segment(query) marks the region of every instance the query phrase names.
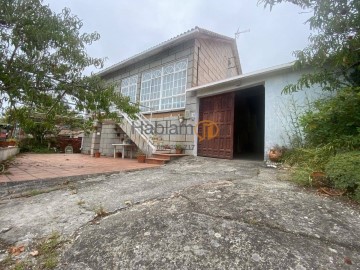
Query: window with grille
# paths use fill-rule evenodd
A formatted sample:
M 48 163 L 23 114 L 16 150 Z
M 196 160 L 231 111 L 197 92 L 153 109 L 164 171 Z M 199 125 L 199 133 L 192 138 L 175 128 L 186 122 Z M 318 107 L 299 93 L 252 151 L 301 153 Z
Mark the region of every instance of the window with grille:
M 123 96 L 127 96 L 130 97 L 130 101 L 135 103 L 136 101 L 137 85 L 138 79 L 138 75 L 136 75 L 131 77 L 123 79 L 121 83 L 121 93 Z
M 141 86 L 140 101 L 143 111 L 154 111 L 176 109 L 185 107 L 185 92 L 187 80 L 187 60 L 183 60 L 178 62 L 168 65 L 158 69 L 143 73 Z

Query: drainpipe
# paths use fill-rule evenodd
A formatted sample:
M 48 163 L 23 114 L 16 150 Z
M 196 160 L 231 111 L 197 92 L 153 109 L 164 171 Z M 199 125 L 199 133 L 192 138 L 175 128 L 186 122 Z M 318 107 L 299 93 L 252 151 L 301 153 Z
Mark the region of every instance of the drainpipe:
M 198 86 L 199 76 L 199 67 L 200 53 L 200 46 L 198 46 L 197 50 L 198 48 L 197 59 L 197 73 L 196 86 Z

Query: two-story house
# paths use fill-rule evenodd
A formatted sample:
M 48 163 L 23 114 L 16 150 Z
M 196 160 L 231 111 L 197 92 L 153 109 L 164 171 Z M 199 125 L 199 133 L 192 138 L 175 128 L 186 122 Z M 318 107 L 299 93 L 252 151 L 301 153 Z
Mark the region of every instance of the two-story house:
M 228 78 L 241 74 L 241 68 L 235 39 L 218 34 L 201 28 L 195 28 L 149 49 L 104 70 L 97 74 L 107 81 L 115 84 L 123 95 L 129 96 L 132 102 L 139 102 L 143 116 L 150 120 L 158 128 L 148 136 L 157 148 L 167 145 L 184 144 L 188 154 L 193 153 L 194 137 L 194 129 L 185 123 L 190 118 L 195 119 L 195 104 L 189 103 L 186 97 L 186 90 L 198 86 Z M 102 155 L 113 155 L 113 143 L 119 143 L 123 138 L 124 129 L 120 125 L 118 131 L 115 123 L 110 121 L 103 123 L 102 128 L 85 140 L 83 147 L 83 152 L 93 151 L 100 151 Z M 146 124 L 145 120 L 137 124 Z M 167 129 L 162 131 L 161 126 Z M 131 138 L 131 134 L 126 134 Z
M 185 154 L 222 158 L 255 158 L 261 160 L 266 159 L 268 149 L 276 144 L 285 144 L 289 128 L 287 100 L 281 93 L 284 86 L 297 80 L 301 74 L 294 71 L 292 63 L 279 66 L 247 74 L 242 73 L 236 40 L 195 26 L 195 28 L 101 71 L 99 75 L 107 81 L 116 85 L 122 94 L 130 97 L 131 101 L 140 104 L 141 112 L 135 122 L 124 114 L 122 123 L 105 122 L 92 134 L 83 140 L 83 153 L 101 152 L 102 155 L 113 156 L 114 150 L 112 144 L 121 143 L 125 136 L 129 138 L 149 157 L 167 145 L 173 146 L 180 144 L 186 146 Z M 305 97 L 301 93 L 297 98 L 301 100 Z M 260 53 L 270 53 L 265 51 Z

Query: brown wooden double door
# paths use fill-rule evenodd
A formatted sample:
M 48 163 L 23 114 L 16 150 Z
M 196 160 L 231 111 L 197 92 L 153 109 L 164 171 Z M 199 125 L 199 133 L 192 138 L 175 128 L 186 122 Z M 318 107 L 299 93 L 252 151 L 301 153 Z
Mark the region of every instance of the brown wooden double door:
M 219 95 L 202 98 L 200 100 L 199 115 L 198 138 L 198 155 L 200 156 L 221 158 L 228 159 L 233 159 L 233 139 L 234 117 L 234 107 L 235 93 L 233 92 Z M 215 135 L 216 131 L 218 136 L 206 136 L 210 133 Z M 217 125 L 214 127 L 208 126 L 213 122 Z

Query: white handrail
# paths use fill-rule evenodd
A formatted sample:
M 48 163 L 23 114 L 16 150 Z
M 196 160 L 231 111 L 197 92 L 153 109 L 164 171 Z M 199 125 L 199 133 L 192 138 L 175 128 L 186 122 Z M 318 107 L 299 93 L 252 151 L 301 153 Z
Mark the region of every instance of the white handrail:
M 147 149 L 141 149 L 141 147 L 139 144 L 138 146 L 141 150 L 145 151 L 148 155 L 150 155 L 156 151 L 156 147 L 153 143 L 151 139 L 148 135 L 141 132 L 135 127 L 133 125 L 133 121 L 126 113 L 122 112 L 120 112 L 120 113 L 127 122 L 127 123 L 131 125 L 131 130 L 135 130 L 146 143 L 147 145 Z M 150 147 L 151 149 L 149 149 Z M 151 152 L 149 151 L 151 150 Z
M 145 122 L 146 124 L 153 125 L 151 121 L 144 116 L 141 112 L 137 113 L 136 115 L 140 120 Z

